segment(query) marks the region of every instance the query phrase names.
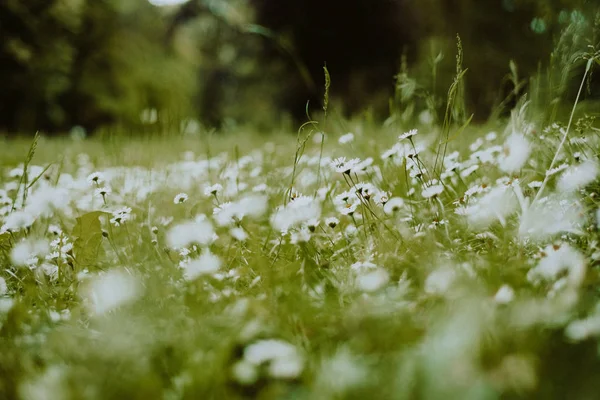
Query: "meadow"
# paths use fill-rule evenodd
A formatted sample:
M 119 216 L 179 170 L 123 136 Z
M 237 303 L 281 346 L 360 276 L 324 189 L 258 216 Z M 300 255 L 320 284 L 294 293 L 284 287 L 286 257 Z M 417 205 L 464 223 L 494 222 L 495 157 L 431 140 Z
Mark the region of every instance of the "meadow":
M 462 75 L 459 54 L 456 78 L 449 91 L 445 119 L 437 123 L 425 113 L 411 124 L 391 119 L 379 126 L 364 120 L 327 120 L 327 93 L 324 120 L 305 123 L 296 134 L 264 134 L 249 130 L 191 135 L 100 136 L 89 138 L 13 138 L 0 141 L 0 399 L 438 399 L 596 398 L 600 390 L 599 213 L 600 136 L 594 113 L 576 113 L 587 76 L 600 58 L 599 52 L 587 54 L 587 67 L 567 118 L 543 117 L 535 101 L 520 100 L 509 116 L 484 124 L 470 123 L 460 103 Z
M 442 397 L 484 399 L 522 397 L 587 398 L 598 391 L 598 336 L 600 332 L 596 263 L 600 256 L 597 222 L 598 137 L 596 128 L 570 132 L 563 126 L 534 127 L 516 110 L 506 126 L 470 128 L 454 141 L 440 141 L 441 131 L 433 125 L 399 132 L 396 128 L 370 130 L 356 123 L 350 132 L 321 133 L 312 125 L 293 136 L 232 135 L 124 140 L 22 139 L 4 143 L 2 150 L 0 318 L 1 322 L 0 397 L 29 399 L 108 398 L 435 398 Z

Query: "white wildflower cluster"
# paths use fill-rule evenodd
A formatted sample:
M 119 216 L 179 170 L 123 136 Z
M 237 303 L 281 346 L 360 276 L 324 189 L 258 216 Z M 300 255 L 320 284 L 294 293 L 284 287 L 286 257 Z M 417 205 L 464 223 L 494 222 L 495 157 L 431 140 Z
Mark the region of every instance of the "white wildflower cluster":
M 115 165 L 99 169 L 97 151 L 90 155 L 66 151 L 60 168 L 25 163 L 3 166 L 0 176 L 0 329 L 8 357 L 29 364 L 43 347 L 44 365 L 69 360 L 55 366 L 19 370 L 20 397 L 42 397 L 49 387 L 55 397 L 106 397 L 103 376 L 115 365 L 125 365 L 127 380 L 115 374 L 109 397 L 130 397 L 132 393 L 149 394 L 137 383 L 150 382 L 158 397 L 177 398 L 210 394 L 225 398 L 264 397 L 340 398 L 344 397 L 403 398 L 477 398 L 514 396 L 543 397 L 535 389 L 552 379 L 551 368 L 544 368 L 557 346 L 563 355 L 578 344 L 597 348 L 600 341 L 600 301 L 594 290 L 600 256 L 598 189 L 600 142 L 591 132 L 585 137 L 570 137 L 559 125 L 540 130 L 515 114 L 505 129 L 489 132 L 476 127 L 463 131 L 459 140 L 446 139 L 429 111 L 419 129 L 397 129 L 399 121 L 390 121 L 380 132 L 349 124 L 345 131 L 320 132 L 308 140 L 288 146 L 282 138 L 264 144 L 264 136 L 250 149 L 238 142 L 223 154 L 202 148 L 204 142 L 185 143 L 173 154 L 135 166 Z M 136 152 L 136 160 L 150 155 L 124 144 L 123 152 Z

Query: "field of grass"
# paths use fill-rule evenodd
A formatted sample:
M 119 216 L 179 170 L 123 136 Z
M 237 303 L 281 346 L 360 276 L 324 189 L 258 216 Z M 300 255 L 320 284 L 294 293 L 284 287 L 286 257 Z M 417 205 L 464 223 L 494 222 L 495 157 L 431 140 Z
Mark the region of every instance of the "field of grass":
M 261 136 L 244 132 L 188 138 L 122 139 L 19 139 L 0 143 L 0 399 L 336 399 L 401 399 L 596 398 L 600 390 L 598 262 L 600 255 L 597 214 L 600 140 L 594 126 L 536 126 L 517 113 L 505 125 L 472 127 L 449 140 L 440 128 L 421 125 L 418 130 L 351 125 L 322 134 L 309 125 L 296 136 Z

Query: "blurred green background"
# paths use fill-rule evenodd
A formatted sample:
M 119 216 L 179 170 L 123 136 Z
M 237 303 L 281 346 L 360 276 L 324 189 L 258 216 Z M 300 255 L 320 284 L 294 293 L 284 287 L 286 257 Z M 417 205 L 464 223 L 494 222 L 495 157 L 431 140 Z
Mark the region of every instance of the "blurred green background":
M 92 133 L 104 129 L 116 129 L 128 133 L 167 131 L 194 133 L 202 129 L 247 126 L 262 130 L 293 126 L 306 120 L 307 107 L 311 115 L 320 113 L 325 83 L 323 67 L 326 63 L 331 76 L 331 108 L 341 117 L 364 115 L 383 121 L 397 112 L 415 116 L 419 107 L 431 110 L 435 119 L 444 108 L 445 97 L 456 71 L 457 33 L 462 38 L 465 76 L 464 106 L 480 121 L 507 111 L 530 86 L 529 77 L 549 68 L 562 31 L 575 22 L 584 27 L 594 27 L 596 1 L 568 0 L 192 0 L 164 6 L 144 0 L 4 0 L 0 2 L 0 77 L 0 133 Z M 574 90 L 567 86 L 563 91 L 567 96 Z M 584 40 L 579 43 L 582 48 L 590 44 Z

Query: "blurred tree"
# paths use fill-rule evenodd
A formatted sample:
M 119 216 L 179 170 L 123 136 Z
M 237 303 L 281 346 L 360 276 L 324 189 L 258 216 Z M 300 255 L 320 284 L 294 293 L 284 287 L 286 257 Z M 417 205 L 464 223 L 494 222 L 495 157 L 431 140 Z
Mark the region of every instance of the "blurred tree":
M 0 34 L 3 40 L 0 46 L 0 72 L 5 82 L 0 97 L 0 129 L 13 132 L 38 130 L 65 131 L 78 124 L 91 131 L 104 124 L 113 123 L 138 124 L 141 110 L 150 107 L 165 110 L 174 110 L 183 116 L 187 113 L 185 109 L 194 87 L 194 80 L 187 65 L 169 56 L 162 44 L 166 28 L 160 13 L 145 0 L 130 0 L 126 2 L 115 0 L 6 0 L 0 3 Z

